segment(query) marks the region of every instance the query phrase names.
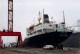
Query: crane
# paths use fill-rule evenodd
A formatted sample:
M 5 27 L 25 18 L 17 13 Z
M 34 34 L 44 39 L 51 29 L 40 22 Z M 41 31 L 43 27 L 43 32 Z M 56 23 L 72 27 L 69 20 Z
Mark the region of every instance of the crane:
M 8 0 L 8 30 L 9 32 L 13 32 L 13 0 Z
M 2 36 L 17 36 L 18 38 L 16 47 L 17 46 L 22 46 L 22 39 L 21 32 L 14 32 L 13 29 L 13 0 L 8 0 L 8 31 L 7 31 L 4 30 L 0 32 L 0 47 L 2 47 L 3 42 L 2 44 L 3 40 L 2 42 Z

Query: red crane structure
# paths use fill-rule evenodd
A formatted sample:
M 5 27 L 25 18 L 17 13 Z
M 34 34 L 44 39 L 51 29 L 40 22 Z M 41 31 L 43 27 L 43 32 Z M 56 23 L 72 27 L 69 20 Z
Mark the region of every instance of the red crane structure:
M 22 39 L 21 32 L 13 32 L 13 0 L 8 0 L 8 29 L 9 30 L 5 31 L 6 30 L 0 31 L 0 47 L 2 47 L 2 36 L 17 36 L 18 38 L 16 47 L 17 46 L 22 46 Z M 9 39 L 8 38 L 8 40 L 9 40 Z
M 9 32 L 13 32 L 13 0 L 8 0 L 8 30 Z

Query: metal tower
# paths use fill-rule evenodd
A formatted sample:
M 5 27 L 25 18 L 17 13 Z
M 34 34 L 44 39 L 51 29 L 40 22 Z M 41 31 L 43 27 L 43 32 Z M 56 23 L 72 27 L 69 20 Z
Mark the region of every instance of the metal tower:
M 8 0 L 8 31 L 7 33 L 4 29 L 3 32 L 0 32 L 0 47 L 2 47 L 3 41 L 2 40 L 2 36 L 17 36 L 18 37 L 17 44 L 16 46 L 19 47 L 17 46 L 22 46 L 22 39 L 21 32 L 14 32 L 13 29 L 13 0 Z
M 13 0 L 8 0 L 8 30 L 9 32 L 13 32 Z

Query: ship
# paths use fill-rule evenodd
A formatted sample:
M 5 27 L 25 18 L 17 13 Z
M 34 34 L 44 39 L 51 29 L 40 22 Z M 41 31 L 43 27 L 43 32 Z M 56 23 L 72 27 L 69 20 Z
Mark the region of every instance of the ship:
M 30 27 L 26 29 L 27 33 L 27 36 L 29 37 L 25 38 L 24 42 L 24 46 L 29 47 L 42 47 L 46 45 L 54 45 L 52 46 L 56 47 L 61 43 L 67 39 L 68 39 L 68 36 L 69 38 L 72 33 L 72 30 L 66 27 L 65 25 L 65 21 L 64 10 L 63 13 L 63 22 L 59 23 L 57 23 L 54 21 L 50 21 L 49 18 L 48 14 L 44 14 L 44 10 L 41 16 L 40 10 L 39 13 L 39 18 L 38 19 L 39 23 L 35 25 L 35 24 L 30 26 Z M 41 21 L 42 18 L 42 23 Z

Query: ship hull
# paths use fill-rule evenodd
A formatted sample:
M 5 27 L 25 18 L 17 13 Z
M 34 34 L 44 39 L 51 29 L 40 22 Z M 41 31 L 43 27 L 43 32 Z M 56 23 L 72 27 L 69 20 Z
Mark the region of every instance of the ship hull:
M 76 33 L 72 33 L 72 35 L 65 41 L 61 43 L 65 46 L 63 47 L 69 47 L 80 48 L 80 32 L 74 32 Z
M 51 45 L 55 46 L 59 45 L 59 44 L 67 39 L 72 33 L 73 32 L 49 32 L 51 33 L 47 33 L 39 35 L 38 35 L 28 38 L 27 37 L 24 41 L 24 46 L 27 47 L 27 46 L 30 47 L 42 47 L 46 45 Z

